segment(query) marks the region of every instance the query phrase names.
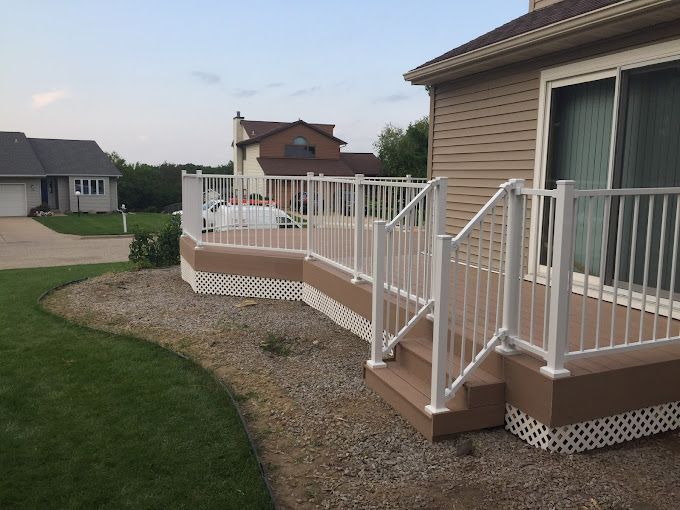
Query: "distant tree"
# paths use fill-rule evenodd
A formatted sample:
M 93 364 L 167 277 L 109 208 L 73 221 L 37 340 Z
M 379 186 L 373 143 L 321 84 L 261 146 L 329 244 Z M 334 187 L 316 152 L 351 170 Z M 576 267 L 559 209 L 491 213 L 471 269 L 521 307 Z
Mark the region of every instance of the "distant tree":
M 426 116 L 414 122 L 410 123 L 406 129 L 387 124 L 380 133 L 374 145 L 382 162 L 383 172 L 389 176 L 403 176 L 410 175 L 414 177 L 427 177 L 427 165 L 429 122 Z
M 233 174 L 233 165 L 231 161 L 225 165 L 213 166 L 206 166 L 191 164 L 172 164 L 166 162 L 160 165 L 152 165 L 138 162 L 131 164 L 115 152 L 108 154 L 112 162 L 120 171 L 122 175 L 118 183 L 118 195 L 120 204 L 125 204 L 129 210 L 138 211 L 159 211 L 168 205 L 181 202 L 181 171 L 185 170 L 189 173 L 193 173 L 201 169 L 204 173 L 228 175 Z

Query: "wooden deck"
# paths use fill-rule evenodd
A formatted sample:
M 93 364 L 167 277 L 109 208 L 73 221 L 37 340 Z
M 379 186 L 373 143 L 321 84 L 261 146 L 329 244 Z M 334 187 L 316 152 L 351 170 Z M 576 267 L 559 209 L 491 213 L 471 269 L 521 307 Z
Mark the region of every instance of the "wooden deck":
M 603 352 L 594 357 L 572 359 L 565 364 L 572 376 L 553 380 L 539 373 L 544 361 L 529 352 L 507 357 L 492 352 L 462 393 L 450 402 L 450 415 L 433 419 L 423 411 L 429 400 L 432 322 L 425 317 L 398 348 L 387 369 L 365 369 L 365 381 L 427 437 L 435 439 L 463 431 L 502 425 L 505 402 L 510 404 L 550 427 L 576 423 L 669 402 L 680 401 L 680 344 L 664 345 L 623 352 Z M 198 250 L 183 241 L 183 256 L 190 253 L 194 270 L 230 273 L 238 266 L 238 274 L 289 279 L 299 278 L 370 321 L 371 285 L 350 284 L 350 273 L 319 261 L 304 261 L 302 247 L 299 253 L 282 252 L 275 246 L 306 246 L 306 229 L 282 229 L 270 232 L 252 231 L 222 233 L 222 238 L 241 243 L 241 236 L 246 235 L 254 247 L 257 240 L 273 239 L 276 245 L 268 250 L 245 248 L 204 246 Z M 610 345 L 611 319 L 615 324 L 614 346 L 625 342 L 623 322 L 629 317 L 630 342 L 652 337 L 654 330 L 654 314 L 624 307 L 589 297 L 573 293 L 570 306 L 569 339 L 571 350 L 589 349 L 595 345 L 598 308 L 601 321 L 599 346 Z M 462 335 L 465 326 L 465 338 L 469 345 L 475 340 L 479 346 L 495 328 L 499 276 L 494 272 L 487 283 L 485 273 L 481 273 L 478 286 L 476 271 L 468 269 L 467 292 L 478 287 L 484 291 L 478 300 L 476 338 L 472 334 L 475 330 L 474 314 L 468 309 L 465 318 L 460 307 L 467 289 L 459 272 L 457 286 L 451 283 L 454 294 L 452 305 L 456 336 Z M 539 347 L 544 345 L 545 286 L 524 281 L 522 285 L 520 313 L 520 337 Z M 668 319 L 660 317 L 656 323 L 657 332 L 665 332 Z M 456 349 L 449 349 L 451 366 L 458 360 Z M 671 320 L 671 331 L 680 332 L 680 320 Z M 354 251 L 350 244 L 343 247 L 348 257 Z M 203 239 L 208 242 L 216 241 L 209 232 Z M 215 265 L 219 259 L 226 261 L 224 265 Z M 271 264 L 280 257 L 281 264 Z

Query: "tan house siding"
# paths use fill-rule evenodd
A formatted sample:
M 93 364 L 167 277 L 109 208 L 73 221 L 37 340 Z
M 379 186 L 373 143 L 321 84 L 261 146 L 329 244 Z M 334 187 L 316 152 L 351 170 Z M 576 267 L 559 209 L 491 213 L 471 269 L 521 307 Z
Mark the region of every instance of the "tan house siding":
M 529 3 L 529 11 L 533 11 L 542 8 L 559 2 L 564 0 L 530 0 Z
M 432 121 L 432 177 L 448 176 L 447 231 L 454 235 L 464 226 L 495 191 L 499 184 L 511 178 L 524 178 L 530 186 L 534 175 L 540 79 L 541 70 L 558 65 L 678 37 L 680 33 L 680 21 L 656 29 L 633 33 L 626 37 L 574 50 L 538 60 L 437 85 L 433 90 Z
M 243 161 L 243 175 L 250 176 L 263 176 L 264 174 L 257 160 L 260 155 L 260 144 L 254 143 L 254 144 L 245 146 L 241 149 L 246 153 L 246 157 Z
M 110 210 L 113 211 L 117 210 L 119 208 L 118 197 L 117 187 L 118 179 L 114 178 L 109 178 L 109 188 L 110 206 Z
M 70 210 L 69 178 L 64 176 L 57 177 L 58 211 L 66 212 Z
M 260 155 L 263 157 L 284 157 L 285 145 L 291 144 L 295 137 L 300 136 L 306 138 L 309 144 L 315 146 L 315 159 L 339 159 L 340 145 L 335 141 L 323 135 L 317 131 L 302 125 L 289 129 L 285 130 L 263 139 L 260 144 Z

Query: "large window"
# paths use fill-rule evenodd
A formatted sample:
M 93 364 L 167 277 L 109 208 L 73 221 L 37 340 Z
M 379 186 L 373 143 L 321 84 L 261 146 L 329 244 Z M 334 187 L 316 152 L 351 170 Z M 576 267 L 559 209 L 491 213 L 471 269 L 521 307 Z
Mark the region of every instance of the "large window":
M 680 60 L 671 60 L 652 64 L 630 64 L 580 77 L 556 80 L 547 87 L 544 141 L 545 146 L 543 176 L 546 188 L 554 188 L 558 179 L 574 180 L 578 189 L 621 188 L 655 188 L 680 186 Z M 658 275 L 663 289 L 680 291 L 680 273 L 672 286 L 667 268 L 671 266 L 672 246 L 677 195 L 669 195 L 668 202 L 643 196 L 635 200 L 615 198 L 610 203 L 599 199 L 587 212 L 586 201 L 577 201 L 574 262 L 576 272 L 588 266 L 590 275 L 602 277 L 608 283 L 615 279 L 633 287 L 641 285 L 645 279 L 656 281 Z M 664 254 L 662 260 L 644 255 L 649 244 Z M 543 228 L 544 238 L 547 227 L 547 211 L 543 211 Z M 618 261 L 613 257 L 618 243 Z M 545 251 L 540 258 L 545 262 Z
M 315 158 L 315 146 L 309 144 L 306 138 L 299 136 L 293 139 L 292 144 L 285 146 L 285 157 L 304 158 Z
M 83 195 L 105 195 L 105 188 L 104 179 L 74 179 L 74 191 L 79 192 Z

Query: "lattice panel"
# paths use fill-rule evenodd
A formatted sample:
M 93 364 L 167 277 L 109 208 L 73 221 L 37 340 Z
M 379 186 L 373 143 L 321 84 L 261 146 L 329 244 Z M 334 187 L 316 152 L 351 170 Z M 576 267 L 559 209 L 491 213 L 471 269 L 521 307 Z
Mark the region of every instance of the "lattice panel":
M 672 402 L 666 404 L 634 410 L 611 416 L 559 427 L 550 428 L 510 404 L 506 404 L 506 429 L 532 445 L 552 452 L 573 453 L 595 449 L 675 429 L 680 428 L 680 402 Z
M 371 341 L 371 322 L 345 306 L 331 298 L 317 289 L 305 283 L 302 285 L 302 300 L 308 305 L 326 315 L 337 324 L 369 342 Z
M 302 282 L 249 276 L 197 271 L 195 292 L 206 294 L 211 294 L 284 300 L 302 300 Z
M 196 292 L 196 273 L 192 266 L 183 258 L 185 257 L 180 257 L 181 276 L 184 281 L 190 284 L 191 288 Z

